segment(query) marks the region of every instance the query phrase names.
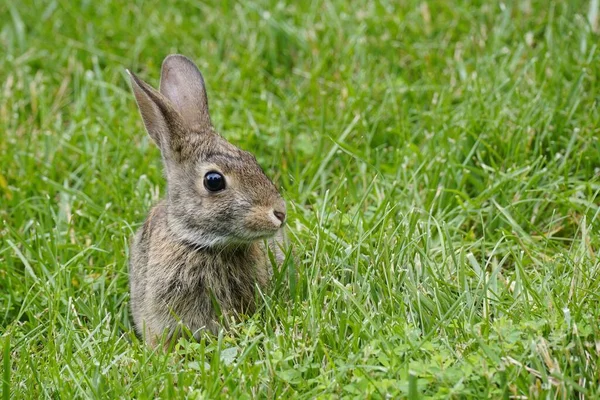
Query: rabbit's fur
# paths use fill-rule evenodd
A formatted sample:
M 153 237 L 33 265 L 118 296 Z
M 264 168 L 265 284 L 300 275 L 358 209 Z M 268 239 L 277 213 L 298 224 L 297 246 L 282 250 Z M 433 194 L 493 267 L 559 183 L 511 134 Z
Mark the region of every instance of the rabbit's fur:
M 129 269 L 132 315 L 137 332 L 149 343 L 154 345 L 163 334 L 170 340 L 181 334 L 181 324 L 196 337 L 204 328 L 214 333 L 218 330 L 218 316 L 253 312 L 255 305 L 255 285 L 265 288 L 272 272 L 268 248 L 280 264 L 283 258 L 285 203 L 272 181 L 266 176 L 253 155 L 232 145 L 214 131 L 210 119 L 203 77 L 193 62 L 181 55 L 170 55 L 163 61 L 159 92 L 130 73 L 133 90 L 146 129 L 161 151 L 167 179 L 167 197 L 151 210 L 143 226 L 137 233 L 132 243 Z M 205 174 L 216 171 L 225 177 L 225 190 L 210 192 L 204 184 Z

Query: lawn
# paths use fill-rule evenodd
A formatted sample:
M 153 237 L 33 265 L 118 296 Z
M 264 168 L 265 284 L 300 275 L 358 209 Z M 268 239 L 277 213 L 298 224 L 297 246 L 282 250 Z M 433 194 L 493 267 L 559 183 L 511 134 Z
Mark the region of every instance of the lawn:
M 157 397 L 228 398 L 571 398 L 600 396 L 600 32 L 598 1 L 340 1 L 127 1 L 8 0 L 0 3 L 0 361 L 3 398 L 153 398 Z M 216 336 L 205 335 L 199 342 L 180 341 L 170 353 L 147 348 L 133 333 L 129 312 L 127 264 L 129 240 L 166 188 L 159 151 L 145 132 L 124 70 L 128 68 L 156 87 L 163 58 L 170 53 L 185 53 L 204 71 L 214 126 L 231 142 L 253 153 L 287 198 L 288 230 L 295 256 L 274 276 L 271 288 L 258 294 L 259 311 Z

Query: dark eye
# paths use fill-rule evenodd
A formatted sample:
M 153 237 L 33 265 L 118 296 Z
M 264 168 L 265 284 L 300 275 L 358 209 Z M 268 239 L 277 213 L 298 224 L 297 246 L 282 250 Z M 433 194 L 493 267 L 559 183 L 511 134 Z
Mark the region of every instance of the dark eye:
M 207 190 L 212 192 L 216 192 L 225 189 L 225 178 L 220 172 L 210 171 L 205 175 L 204 180 L 204 185 Z

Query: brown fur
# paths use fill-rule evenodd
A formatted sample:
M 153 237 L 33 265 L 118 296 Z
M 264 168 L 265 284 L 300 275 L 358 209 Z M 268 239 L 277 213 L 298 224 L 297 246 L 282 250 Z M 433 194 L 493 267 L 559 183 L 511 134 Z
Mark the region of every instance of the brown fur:
M 131 246 L 130 275 L 131 309 L 136 330 L 153 346 L 163 334 L 170 340 L 180 335 L 182 325 L 196 336 L 205 329 L 215 333 L 219 329 L 217 308 L 225 315 L 249 314 L 255 310 L 255 286 L 266 287 L 271 271 L 268 249 L 272 251 L 279 263 L 283 260 L 284 228 L 276 214 L 285 212 L 285 204 L 274 185 L 266 176 L 252 155 L 233 146 L 215 132 L 210 122 L 207 99 L 202 76 L 194 64 L 182 55 L 172 55 L 163 62 L 160 93 L 131 73 L 134 93 L 148 133 L 161 149 L 167 177 L 167 197 L 151 210 L 143 226 L 137 233 Z M 210 171 L 218 171 L 226 178 L 226 188 L 219 192 L 210 192 L 203 185 L 204 175 Z

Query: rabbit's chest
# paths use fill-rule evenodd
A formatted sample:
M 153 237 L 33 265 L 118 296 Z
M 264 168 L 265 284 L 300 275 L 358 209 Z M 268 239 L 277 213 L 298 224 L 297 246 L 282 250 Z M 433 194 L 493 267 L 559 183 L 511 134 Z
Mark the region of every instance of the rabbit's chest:
M 246 313 L 254 310 L 255 289 L 256 285 L 263 287 L 266 285 L 267 269 L 267 260 L 259 255 L 245 254 L 241 257 L 187 257 L 184 262 L 164 285 L 161 296 L 164 302 L 183 313 L 212 313 L 216 301 L 222 311 L 234 311 Z

